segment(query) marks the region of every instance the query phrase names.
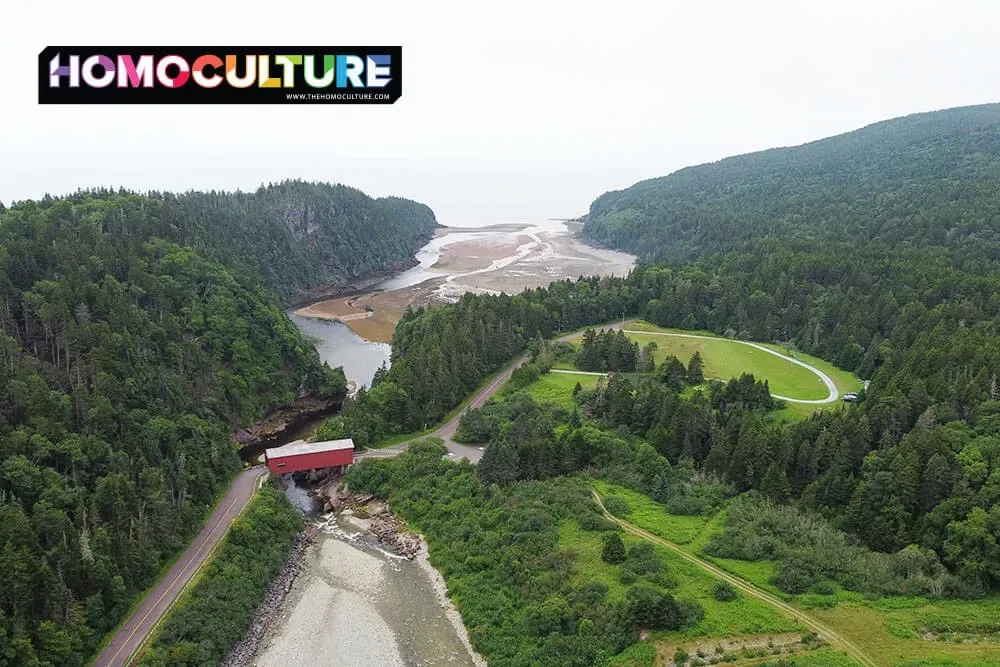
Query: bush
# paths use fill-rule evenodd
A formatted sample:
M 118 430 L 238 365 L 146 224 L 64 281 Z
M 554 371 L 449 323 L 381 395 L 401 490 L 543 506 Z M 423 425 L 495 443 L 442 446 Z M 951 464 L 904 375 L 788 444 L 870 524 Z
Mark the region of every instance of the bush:
M 595 512 L 586 512 L 578 517 L 578 522 L 582 530 L 597 532 L 613 531 L 617 529 L 617 525 L 607 519 L 602 515 Z
M 632 570 L 624 566 L 620 571 L 618 577 L 619 584 L 630 585 L 636 582 L 638 575 Z
M 799 594 L 811 589 L 820 594 L 830 594 L 834 591 L 830 579 L 846 589 L 869 595 L 962 596 L 956 589 L 957 578 L 946 571 L 935 553 L 925 548 L 910 546 L 894 554 L 880 553 L 855 544 L 845 533 L 833 527 L 825 518 L 794 507 L 776 504 L 753 491 L 733 500 L 725 530 L 711 538 L 704 551 L 714 556 L 754 561 L 773 560 L 778 563 L 778 573 L 772 582 L 786 593 Z
M 634 627 L 655 630 L 676 630 L 683 626 L 683 614 L 681 608 L 671 595 L 663 593 L 654 587 L 642 583 L 629 588 L 626 594 L 626 613 Z
M 677 604 L 680 627 L 686 628 L 695 625 L 703 620 L 705 615 L 704 609 L 701 604 L 694 600 L 680 600 Z
M 296 536 L 302 528 L 302 517 L 281 491 L 271 486 L 265 486 L 251 502 L 244 514 L 236 520 L 217 552 L 194 587 L 167 616 L 158 635 L 138 664 L 145 666 L 218 664 L 241 638 L 250 624 L 257 605 L 264 599 L 268 586 L 284 566 Z M 217 613 L 224 608 L 225 614 Z
M 623 499 L 616 496 L 609 496 L 604 501 L 604 505 L 608 512 L 617 517 L 622 518 L 631 513 L 631 506 Z
M 721 580 L 716 582 L 712 589 L 712 594 L 715 599 L 719 601 L 726 602 L 734 600 L 737 598 L 737 590 L 727 581 Z
M 605 535 L 603 539 L 604 545 L 602 551 L 602 560 L 611 564 L 618 564 L 626 561 L 626 552 L 624 544 L 620 536 L 617 532 L 610 532 Z
M 638 575 L 647 575 L 656 574 L 662 571 L 664 567 L 663 563 L 655 551 L 653 545 L 647 542 L 641 542 L 629 548 L 627 552 L 627 556 L 624 566 L 636 573 Z
M 827 580 L 822 580 L 813 584 L 811 591 L 814 593 L 821 595 L 832 595 L 835 593 L 835 589 L 832 583 Z
M 678 647 L 675 651 L 673 657 L 674 664 L 680 667 L 686 663 L 690 657 L 687 651 L 682 647 Z
M 539 378 L 541 374 L 540 368 L 533 364 L 524 364 L 513 371 L 509 380 L 504 390 L 510 392 L 525 388 Z

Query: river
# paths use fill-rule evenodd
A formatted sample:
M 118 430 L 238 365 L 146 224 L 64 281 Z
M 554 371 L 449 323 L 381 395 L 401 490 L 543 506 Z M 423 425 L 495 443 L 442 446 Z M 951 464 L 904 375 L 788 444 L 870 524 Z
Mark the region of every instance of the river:
M 389 365 L 391 348 L 388 344 L 369 341 L 356 334 L 342 322 L 305 317 L 289 312 L 289 316 L 306 338 L 315 344 L 321 359 L 332 367 L 341 366 L 352 389 L 356 389 L 363 385 L 370 386 L 375 373 L 382 364 Z
M 552 280 L 574 279 L 582 275 L 624 275 L 634 266 L 634 256 L 587 245 L 573 235 L 565 222 L 554 220 L 537 221 L 462 228 L 440 228 L 436 236 L 416 252 L 417 265 L 372 287 L 352 308 L 366 307 L 381 311 L 373 320 L 389 318 L 381 340 L 388 340 L 394 324 L 407 308 L 453 301 L 465 292 L 518 293 L 525 289 L 548 285 Z M 316 344 L 322 360 L 334 367 L 341 366 L 353 389 L 370 384 L 376 370 L 384 363 L 390 363 L 391 347 L 386 343 L 366 339 L 353 331 L 372 331 L 372 321 L 367 319 L 363 310 L 354 311 L 353 317 L 362 317 L 344 323 L 331 318 L 344 314 L 344 298 L 317 303 L 288 314 L 304 334 Z
M 411 561 L 385 551 L 363 528 L 368 521 L 345 513 L 308 518 L 318 529 L 316 543 L 307 552 L 303 565 L 254 665 L 262 667 L 281 667 L 285 665 L 309 665 L 393 667 L 470 666 L 485 664 L 472 653 L 460 617 L 446 597 L 443 579 L 427 562 L 426 549 Z
M 308 550 L 302 568 L 281 608 L 280 616 L 269 630 L 254 665 L 279 667 L 288 664 L 361 665 L 383 666 L 484 665 L 483 660 L 472 652 L 464 625 L 448 599 L 442 576 L 430 566 L 425 548 L 412 562 L 384 551 L 365 530 L 367 519 L 344 512 L 337 515 L 319 515 L 315 500 L 293 482 L 285 492 L 317 529 L 317 543 Z M 393 313 L 397 320 L 406 307 L 453 300 L 465 291 L 515 293 L 556 280 L 585 274 L 624 275 L 634 262 L 633 256 L 589 247 L 572 237 L 563 222 L 546 221 L 535 224 L 500 225 L 487 228 L 442 230 L 416 254 L 418 265 L 381 283 L 373 289 L 391 305 L 394 298 L 406 305 Z M 390 359 L 390 345 L 361 338 L 349 325 L 358 326 L 357 318 L 345 324 L 328 318 L 304 316 L 288 313 L 301 332 L 316 345 L 322 360 L 333 367 L 340 366 L 353 389 L 370 384 L 376 370 Z M 334 306 L 344 312 L 343 296 Z M 413 293 L 425 301 L 413 301 Z

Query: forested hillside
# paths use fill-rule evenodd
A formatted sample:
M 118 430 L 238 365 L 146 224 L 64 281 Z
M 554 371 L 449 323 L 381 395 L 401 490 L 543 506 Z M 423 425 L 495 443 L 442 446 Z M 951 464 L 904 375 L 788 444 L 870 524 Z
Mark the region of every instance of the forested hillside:
M 412 315 L 402 322 L 393 350 L 394 366 L 347 408 L 338 426 L 368 441 L 420 426 L 424 418 L 441 415 L 501 364 L 500 357 L 557 332 L 617 319 L 622 311 L 667 327 L 712 331 L 726 336 L 780 343 L 820 356 L 872 382 L 855 407 L 788 425 L 770 420 L 767 406 L 736 395 L 741 385 L 683 399 L 670 387 L 616 381 L 586 416 L 652 446 L 675 466 L 687 461 L 703 474 L 714 474 L 737 491 L 756 490 L 820 513 L 871 549 L 898 554 L 912 544 L 931 554 L 927 573 L 943 565 L 954 579 L 928 587 L 935 594 L 969 595 L 1000 587 L 1000 241 L 993 234 L 1000 224 L 1000 106 L 990 106 L 909 117 L 801 148 L 772 151 L 696 168 L 598 199 L 587 224 L 590 236 L 672 263 L 637 268 L 627 279 L 585 279 L 513 296 L 467 296 L 454 306 Z M 576 470 L 580 455 L 559 424 L 520 404 L 505 416 L 515 425 L 517 437 L 475 426 L 491 443 L 484 461 L 500 459 L 505 481 Z M 446 323 L 475 335 L 443 337 L 435 333 Z
M 120 228 L 117 221 L 109 220 L 109 232 L 157 236 L 192 248 L 199 254 L 255 278 L 282 299 L 304 297 L 363 278 L 408 267 L 416 250 L 430 238 L 437 224 L 432 210 L 423 204 L 396 197 L 374 199 L 356 189 L 341 185 L 289 181 L 265 186 L 252 193 L 224 192 L 151 193 L 143 198 L 161 201 L 157 215 L 129 221 L 130 228 Z M 81 192 L 69 199 L 77 204 L 96 193 Z
M 228 437 L 235 426 L 245 426 L 271 408 L 289 403 L 305 392 L 344 395 L 344 375 L 321 365 L 317 354 L 257 282 L 168 239 L 183 239 L 185 219 L 173 198 L 104 193 L 18 205 L 0 212 L 0 665 L 81 665 L 172 555 L 186 543 L 240 463 Z
M 792 148 L 781 148 L 724 159 L 719 162 L 686 168 L 664 177 L 640 182 L 625 190 L 603 194 L 592 204 L 585 226 L 585 235 L 594 241 L 634 252 L 647 261 L 688 261 L 749 246 L 766 237 L 794 248 L 820 249 L 829 244 L 844 247 L 867 247 L 878 253 L 910 247 L 942 246 L 975 256 L 980 243 L 995 243 L 1000 226 L 1000 107 L 995 104 L 918 114 L 875 124 L 856 131 Z

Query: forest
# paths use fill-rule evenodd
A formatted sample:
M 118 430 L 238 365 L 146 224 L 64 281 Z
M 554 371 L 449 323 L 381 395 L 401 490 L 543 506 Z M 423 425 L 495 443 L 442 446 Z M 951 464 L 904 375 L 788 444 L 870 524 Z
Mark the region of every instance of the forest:
M 118 217 L 110 216 L 101 221 L 100 231 L 115 236 L 136 236 L 140 239 L 160 238 L 194 250 L 200 257 L 226 265 L 229 269 L 255 281 L 284 301 L 304 300 L 361 279 L 407 268 L 412 264 L 415 251 L 429 240 L 438 224 L 429 206 L 397 197 L 372 198 L 358 190 L 344 185 L 291 180 L 262 186 L 254 192 L 190 191 L 184 193 L 152 192 L 143 194 L 106 190 L 84 191 L 56 200 L 48 197 L 37 203 L 30 202 L 16 203 L 13 208 L 51 205 L 55 201 L 67 201 L 76 206 L 97 199 L 117 197 L 123 207 Z
M 313 286 L 334 284 L 405 264 L 436 224 L 428 208 L 397 198 L 375 200 L 344 186 L 287 182 L 251 194 L 87 192 L 0 208 L 0 665 L 82 665 L 171 558 L 185 546 L 240 465 L 229 434 L 273 410 L 312 393 L 342 400 L 347 391 L 343 373 L 322 365 L 314 346 L 305 340 L 277 303 Z M 285 246 L 298 249 L 283 257 Z
M 645 262 L 625 278 L 580 278 L 513 295 L 466 294 L 455 304 L 407 312 L 397 327 L 390 366 L 324 425 L 319 437 L 351 436 L 363 448 L 431 427 L 511 360 L 529 355 L 507 394 L 464 419 L 459 437 L 488 444 L 481 468 L 446 464 L 432 442 L 410 456 L 355 467 L 352 483 L 386 496 L 427 537 L 480 649 L 510 665 L 568 655 L 567 664 L 589 664 L 630 644 L 645 619 L 665 619 L 665 628 L 696 622 L 697 612 L 637 553 L 616 598 L 577 587 L 564 536 L 609 532 L 576 475 L 584 471 L 648 495 L 679 513 L 701 513 L 731 502 L 726 538 L 705 546 L 720 558 L 768 558 L 780 564 L 777 586 L 788 593 L 838 586 L 869 595 L 979 596 L 1000 589 L 1000 216 L 1000 105 L 909 116 L 796 148 L 778 149 L 695 167 L 598 198 L 584 224 L 589 239 L 638 253 Z M 373 200 L 350 189 L 292 182 L 232 195 L 93 192 L 0 208 L 0 661 L 18 665 L 80 665 L 192 532 L 238 465 L 228 433 L 305 392 L 344 393 L 344 376 L 325 368 L 276 304 L 278 299 L 404 263 L 436 224 L 428 208 L 403 200 Z M 749 375 L 703 386 L 701 371 L 673 359 L 651 369 L 649 352 L 595 329 L 578 364 L 613 373 L 595 388 L 578 391 L 570 408 L 540 404 L 522 391 L 562 353 L 543 342 L 560 334 L 620 320 L 622 313 L 664 326 L 778 344 L 822 358 L 871 382 L 856 404 L 791 422 L 778 419 L 766 385 Z M 294 245 L 296 261 L 281 263 L 269 252 Z M 477 608 L 468 591 L 494 590 Z M 778 537 L 783 525 L 800 531 L 792 543 Z
M 622 311 L 662 326 L 711 331 L 727 337 L 778 343 L 821 357 L 871 382 L 857 406 L 790 424 L 775 423 L 752 378 L 742 379 L 730 390 L 675 401 L 669 385 L 646 382 L 609 393 L 632 398 L 631 410 L 607 404 L 612 424 L 677 464 L 684 460 L 742 491 L 761 489 L 780 502 L 795 502 L 826 517 L 870 549 L 892 554 L 913 545 L 928 552 L 961 582 L 950 589 L 965 596 L 1000 587 L 1000 338 L 1000 251 L 994 234 L 1000 223 L 1000 106 L 987 106 L 908 117 L 802 147 L 770 151 L 697 168 L 597 200 L 587 221 L 590 237 L 643 253 L 639 239 L 648 238 L 652 248 L 677 248 L 676 224 L 698 253 L 675 259 L 650 251 L 645 257 L 673 263 L 641 266 L 626 278 L 582 278 L 512 296 L 466 295 L 455 305 L 410 313 L 401 323 L 393 344 L 393 365 L 332 424 L 367 444 L 432 423 L 533 340 L 618 319 Z M 701 199 L 703 210 L 722 217 L 740 209 L 745 240 L 721 246 L 703 238 L 720 230 L 718 219 L 680 207 L 677 219 L 661 202 L 683 202 L 682 196 Z M 584 363 L 609 366 L 611 358 L 635 354 L 608 337 Z M 625 208 L 644 202 L 644 225 L 620 226 L 621 238 L 592 232 L 607 222 L 638 219 Z M 541 422 L 542 441 L 552 441 L 551 427 Z M 441 337 L 441 330 L 468 331 L 471 335 Z M 758 225 L 755 210 L 776 226 Z M 515 437 L 519 448 L 538 434 Z M 501 478 L 522 478 L 519 467 Z

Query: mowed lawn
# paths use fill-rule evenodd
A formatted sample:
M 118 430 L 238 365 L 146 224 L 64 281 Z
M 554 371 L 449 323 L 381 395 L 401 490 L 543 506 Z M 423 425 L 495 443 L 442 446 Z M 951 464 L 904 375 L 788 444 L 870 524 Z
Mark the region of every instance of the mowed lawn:
M 717 338 L 708 340 L 651 334 L 638 334 L 628 333 L 628 337 L 643 347 L 651 342 L 656 343 L 657 349 L 654 358 L 659 362 L 668 355 L 675 355 L 686 365 L 695 351 L 700 352 L 704 365 L 704 373 L 706 377 L 725 381 L 748 372 L 760 380 L 767 379 L 772 393 L 793 398 L 810 400 L 826 398 L 829 393 L 824 383 L 816 374 L 783 358 L 732 340 Z M 674 331 L 668 333 L 686 333 Z
M 657 342 L 659 348 L 656 355 L 657 362 L 661 360 L 668 354 L 673 354 L 686 363 L 696 349 L 701 349 L 702 356 L 706 363 L 706 376 L 710 375 L 706 353 L 699 344 L 704 343 L 730 345 L 753 353 L 754 363 L 760 363 L 760 358 L 766 356 L 778 363 L 778 369 L 785 369 L 790 366 L 812 377 L 805 383 L 823 385 L 819 399 L 826 395 L 825 387 L 816 375 L 805 369 L 732 340 L 720 337 L 711 332 L 663 328 L 641 320 L 630 324 L 625 328 L 637 331 L 696 335 L 714 337 L 717 341 L 707 341 L 700 339 L 689 339 L 666 336 L 655 336 L 643 337 L 644 342 L 650 340 Z M 860 391 L 864 386 L 861 380 L 848 371 L 843 370 L 819 358 L 796 350 L 795 358 L 827 374 L 832 380 L 841 394 Z M 740 369 L 727 368 L 723 365 L 713 367 L 719 379 L 728 379 L 724 373 L 729 372 L 731 377 L 740 373 Z M 784 356 L 786 352 L 782 345 L 752 341 Z M 774 384 L 768 376 L 769 382 L 776 393 L 796 398 L 808 399 L 810 397 L 784 393 L 774 388 Z M 670 340 L 670 346 L 676 346 L 677 352 L 668 352 L 665 344 L 659 341 Z M 629 334 L 630 338 L 639 335 Z
M 627 329 L 644 333 L 627 333 L 628 337 L 642 346 L 654 341 L 658 347 L 653 357 L 658 364 L 671 354 L 687 364 L 695 352 L 700 352 L 703 361 L 705 377 L 726 381 L 745 372 L 753 374 L 756 379 L 767 379 L 772 393 L 795 399 L 812 400 L 827 398 L 828 392 L 825 384 L 815 373 L 792 362 L 785 357 L 785 351 L 781 346 L 767 343 L 756 343 L 781 354 L 776 356 L 737 341 L 716 336 L 709 332 L 668 329 L 656 326 L 644 321 L 637 321 L 627 325 Z M 841 394 L 863 389 L 863 382 L 851 374 L 813 356 L 796 351 L 795 358 L 829 375 Z M 680 337 L 689 335 L 708 336 L 712 339 Z M 581 343 L 579 336 L 570 342 L 577 346 Z M 681 335 L 677 336 L 656 335 L 665 333 Z M 816 408 L 810 407 L 805 410 L 810 413 Z

